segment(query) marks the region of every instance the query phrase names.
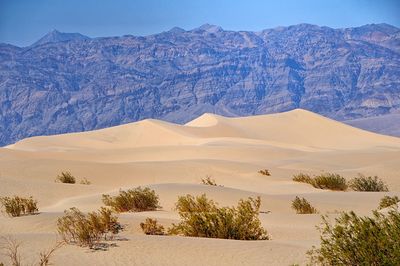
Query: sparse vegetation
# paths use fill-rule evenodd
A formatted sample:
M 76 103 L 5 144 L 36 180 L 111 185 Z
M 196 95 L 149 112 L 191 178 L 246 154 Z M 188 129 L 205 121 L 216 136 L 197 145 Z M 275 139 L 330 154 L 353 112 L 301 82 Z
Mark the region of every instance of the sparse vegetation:
M 396 196 L 390 197 L 392 196 L 384 196 L 380 201 L 378 209 L 383 209 L 389 207 L 397 207 L 397 206 L 400 201 L 400 199 Z
M 3 254 L 10 259 L 11 265 L 16 266 L 23 266 L 20 252 L 20 248 L 22 243 L 18 241 L 14 238 L 10 236 L 7 237 L 1 237 L 0 242 L 0 250 L 3 250 Z M 60 248 L 64 245 L 64 241 L 59 241 L 54 244 L 54 246 L 47 250 L 39 253 L 39 260 L 37 265 L 42 266 L 46 266 L 51 265 L 50 259 L 54 252 Z M 4 264 L 0 262 L 0 266 L 4 266 Z M 33 262 L 29 265 L 35 265 Z
M 61 174 L 57 176 L 55 181 L 58 182 L 69 184 L 74 184 L 76 183 L 76 179 L 75 178 L 70 172 L 66 171 L 67 172 L 62 172 Z
M 330 173 L 326 173 L 315 176 L 313 179 L 313 186 L 317 188 L 323 189 L 327 189 L 339 191 L 343 191 L 347 189 L 347 184 L 346 179 L 339 175 L 340 174 Z
M 372 217 L 360 217 L 353 212 L 343 213 L 336 219 L 334 225 L 330 224 L 326 216 L 323 217 L 323 225 L 319 228 L 321 235 L 321 245 L 318 249 L 314 247 L 308 253 L 312 265 L 398 265 L 400 258 L 400 214 L 398 210 L 394 208 L 387 214 L 382 214 L 375 210 Z
M 293 181 L 298 182 L 306 183 L 311 184 L 312 184 L 312 180 L 314 180 L 309 176 L 311 175 L 300 173 L 298 174 L 293 176 Z
M 11 265 L 16 266 L 20 266 L 22 265 L 20 251 L 19 251 L 21 244 L 21 242 L 19 242 L 15 239 L 14 238 L 9 236 L 10 237 L 1 237 L 0 250 L 2 250 L 4 255 L 10 259 Z
M 38 213 L 37 201 L 35 200 L 31 197 L 27 198 L 23 198 L 18 196 L 13 196 L 15 197 L 0 197 L 0 203 L 2 206 L 5 213 L 12 217 L 17 217 L 23 215 L 32 215 Z
M 298 214 L 312 214 L 317 213 L 317 210 L 304 198 L 299 198 L 297 195 L 296 197 L 292 202 L 292 207 L 296 212 Z
M 156 195 L 155 191 L 147 187 L 144 188 L 138 187 L 137 188 L 119 192 L 119 195 L 113 197 L 109 195 L 103 195 L 102 201 L 105 205 L 110 207 L 117 212 L 127 212 L 131 211 L 135 212 L 148 211 L 153 211 L 160 208 L 159 203 L 159 199 L 158 195 Z
M 59 241 L 54 244 L 54 246 L 49 249 L 45 251 L 40 252 L 39 257 L 39 261 L 38 265 L 41 266 L 45 266 L 52 265 L 50 261 L 50 259 L 54 252 L 63 246 L 66 243 L 63 241 Z
M 354 178 L 350 181 L 350 188 L 351 188 L 356 191 L 361 191 L 365 192 L 366 191 L 373 192 L 377 192 L 388 191 L 388 187 L 387 186 L 383 181 L 376 176 L 373 177 L 369 176 L 367 177 L 359 173 L 358 177 Z
M 257 172 L 263 175 L 270 176 L 271 175 L 269 170 L 267 169 L 264 169 L 260 170 Z
M 118 217 L 114 216 L 111 210 L 103 207 L 97 212 L 92 212 L 86 215 L 76 208 L 72 208 L 64 211 L 64 216 L 59 218 L 57 222 L 57 228 L 59 233 L 66 243 L 72 244 L 76 244 L 80 246 L 87 246 L 90 248 L 95 248 L 99 241 L 111 239 L 122 230 L 122 226 L 118 221 Z
M 217 186 L 217 185 L 214 179 L 210 178 L 212 177 L 208 175 L 203 179 L 201 179 L 202 184 L 206 185 Z
M 306 174 L 301 173 L 293 177 L 293 181 L 306 183 L 310 184 L 316 188 L 323 189 L 328 189 L 336 191 L 342 191 L 346 190 L 348 186 L 347 185 L 346 179 L 339 175 L 340 174 L 330 173 L 325 173 L 312 177 Z
M 147 235 L 165 235 L 165 230 L 163 226 L 159 224 L 158 223 L 156 219 L 148 218 L 146 218 L 145 222 L 140 223 L 140 226 L 143 232 Z
M 85 178 L 83 178 L 82 180 L 81 178 L 80 184 L 86 185 L 90 185 L 92 183 L 90 181 Z
M 266 231 L 262 226 L 258 217 L 261 204 L 260 196 L 255 199 L 249 198 L 246 200 L 240 200 L 237 207 L 218 207 L 214 201 L 208 200 L 205 194 L 195 197 L 188 195 L 179 197 L 176 206 L 182 221 L 177 225 L 173 224 L 169 230 L 169 234 L 173 234 L 196 237 L 221 238 L 226 239 L 249 240 L 265 240 L 269 238 Z

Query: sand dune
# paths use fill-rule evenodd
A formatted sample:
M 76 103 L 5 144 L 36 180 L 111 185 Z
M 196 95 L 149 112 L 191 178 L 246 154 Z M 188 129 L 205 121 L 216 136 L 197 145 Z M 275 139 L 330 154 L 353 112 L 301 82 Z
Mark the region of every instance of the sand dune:
M 119 189 L 140 186 L 151 186 L 160 196 L 162 210 L 154 212 L 121 214 L 121 220 L 129 226 L 121 235 L 129 240 L 117 242 L 118 246 L 106 252 L 93 253 L 81 248 L 69 246 L 56 253 L 54 259 L 57 265 L 131 265 L 135 263 L 141 265 L 288 265 L 292 263 L 306 263 L 305 251 L 318 242 L 318 233 L 314 228 L 320 221 L 320 215 L 296 215 L 290 208 L 290 202 L 297 195 L 302 195 L 308 199 L 323 213 L 333 214 L 341 210 L 354 210 L 362 214 L 367 214 L 376 207 L 381 197 L 387 194 L 400 195 L 400 138 L 379 135 L 348 126 L 304 110 L 296 110 L 285 113 L 237 118 L 227 118 L 207 113 L 184 125 L 178 125 L 156 120 L 148 120 L 95 131 L 50 136 L 32 137 L 0 149 L 0 196 L 9 195 L 33 196 L 39 200 L 40 215 L 15 218 L 0 216 L 0 236 L 11 233 L 26 244 L 26 254 L 31 255 L 41 246 L 50 245 L 55 236 L 55 220 L 65 209 L 75 206 L 85 211 L 94 210 L 101 206 L 101 195 L 105 193 L 116 193 Z M 139 223 L 147 217 L 155 217 L 167 226 L 179 218 L 173 208 L 177 196 L 187 194 L 199 195 L 204 193 L 224 206 L 235 205 L 240 198 L 262 196 L 262 210 L 271 212 L 260 216 L 263 224 L 272 236 L 272 240 L 251 242 L 226 240 L 144 236 L 139 229 Z M 315 174 L 323 172 L 337 172 L 349 179 L 360 172 L 369 175 L 378 175 L 386 181 L 391 189 L 390 193 L 335 192 L 319 190 L 304 184 L 292 182 L 292 174 L 300 172 Z M 88 178 L 92 185 L 72 185 L 55 183 L 54 179 L 62 170 L 70 170 L 77 178 Z M 212 187 L 198 184 L 205 175 L 211 175 L 222 187 Z M 266 167 L 273 173 L 270 177 L 259 175 L 257 171 Z M 6 260 L 0 254 L 0 261 Z

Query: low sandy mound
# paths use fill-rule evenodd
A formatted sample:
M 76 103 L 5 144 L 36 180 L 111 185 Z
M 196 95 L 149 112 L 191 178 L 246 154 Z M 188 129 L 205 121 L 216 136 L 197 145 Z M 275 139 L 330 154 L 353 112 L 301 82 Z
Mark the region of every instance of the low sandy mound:
M 235 131 L 238 138 L 243 138 L 264 140 L 272 144 L 297 145 L 310 148 L 335 149 L 363 149 L 369 147 L 400 147 L 400 140 L 397 138 L 377 134 L 355 128 L 302 109 L 297 109 L 292 111 L 276 114 L 234 118 L 227 118 L 210 114 L 206 114 L 186 124 L 187 126 L 203 128 L 204 133 L 215 132 L 230 132 Z
M 103 149 L 121 149 L 146 146 L 175 145 L 179 145 L 191 142 L 191 137 L 182 132 L 179 125 L 172 124 L 161 121 L 151 119 L 109 128 L 85 132 L 35 137 L 25 139 L 7 147 L 7 148 L 14 149 L 32 151 L 42 150 L 47 151 L 60 151 L 90 149 L 100 150 Z

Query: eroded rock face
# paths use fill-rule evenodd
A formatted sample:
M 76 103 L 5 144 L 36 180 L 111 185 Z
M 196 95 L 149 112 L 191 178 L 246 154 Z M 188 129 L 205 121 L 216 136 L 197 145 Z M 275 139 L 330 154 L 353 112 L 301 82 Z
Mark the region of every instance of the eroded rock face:
M 30 136 L 89 130 L 111 126 L 147 118 L 154 118 L 183 123 L 205 112 L 211 112 L 231 116 L 239 116 L 279 112 L 297 108 L 304 108 L 335 119 L 346 120 L 393 113 L 400 108 L 400 29 L 386 24 L 368 25 L 356 28 L 336 29 L 305 24 L 269 29 L 259 32 L 242 32 L 226 31 L 217 26 L 205 25 L 188 32 L 176 27 L 170 31 L 145 37 L 129 36 L 91 39 L 79 34 L 67 34 L 54 31 L 30 47 L 22 48 L 0 43 L 0 144 L 4 145 Z

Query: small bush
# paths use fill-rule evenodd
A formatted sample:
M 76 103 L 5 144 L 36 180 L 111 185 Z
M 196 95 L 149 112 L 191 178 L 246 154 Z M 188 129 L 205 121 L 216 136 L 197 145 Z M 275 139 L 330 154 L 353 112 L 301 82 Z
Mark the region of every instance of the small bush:
M 69 184 L 74 184 L 76 183 L 76 179 L 75 178 L 70 172 L 66 171 L 67 172 L 62 172 L 61 174 L 57 176 L 56 181 L 57 182 L 59 182 Z
M 323 189 L 327 189 L 339 191 L 343 191 L 347 189 L 347 184 L 346 179 L 339 175 L 340 174 L 328 173 L 324 173 L 326 174 L 321 174 L 314 177 L 312 185 L 317 188 Z
M 212 177 L 207 175 L 204 179 L 201 179 L 202 184 L 206 185 L 217 186 L 217 185 L 214 179 L 210 178 Z
M 86 215 L 76 208 L 72 208 L 64 211 L 64 216 L 59 218 L 57 222 L 57 230 L 66 243 L 75 244 L 82 246 L 87 246 L 91 248 L 95 247 L 102 239 L 106 240 L 111 239 L 122 230 L 122 226 L 118 221 L 117 217 L 113 215 L 111 210 L 103 207 L 97 212 L 92 212 Z
M 297 195 L 296 197 L 292 202 L 292 207 L 296 212 L 298 214 L 312 214 L 317 213 L 317 210 L 304 198 L 299 198 Z
M 373 177 L 369 176 L 367 177 L 359 173 L 358 177 L 355 178 L 350 181 L 350 186 L 353 190 L 357 191 L 361 191 L 366 192 L 364 191 L 373 192 L 377 192 L 388 191 L 388 188 L 386 184 L 380 179 L 376 176 Z
M 320 232 L 321 246 L 317 250 L 314 246 L 308 253 L 312 265 L 399 265 L 400 259 L 400 212 L 396 209 L 392 209 L 389 213 L 385 215 L 374 210 L 372 217 L 359 217 L 354 212 L 346 213 L 342 213 L 339 217 L 335 219 L 335 224 L 333 225 L 328 222 L 327 217 L 323 217 L 323 224 L 319 228 Z
M 113 197 L 109 195 L 103 195 L 102 201 L 105 205 L 110 207 L 117 212 L 126 212 L 131 211 L 135 212 L 148 211 L 153 211 L 160 208 L 159 203 L 159 199 L 158 195 L 156 195 L 155 191 L 149 188 L 145 188 L 137 187 L 137 188 L 119 192 L 119 195 Z
M 145 222 L 140 223 L 140 226 L 143 232 L 147 235 L 164 235 L 165 233 L 164 227 L 158 223 L 156 219 L 146 218 Z
M 92 183 L 90 181 L 85 178 L 83 178 L 80 182 L 80 184 L 86 185 L 90 185 Z
M 298 182 L 306 183 L 311 184 L 312 184 L 312 180 L 314 180 L 309 176 L 311 175 L 300 173 L 298 174 L 293 176 L 293 181 Z
M 263 174 L 261 175 L 271 176 L 271 175 L 268 169 L 261 169 L 263 170 L 259 170 L 258 173 Z
M 378 209 L 382 209 L 396 205 L 400 202 L 400 199 L 396 196 L 391 197 L 389 196 L 384 196 L 380 201 Z
M 214 201 L 207 199 L 205 194 L 197 197 L 189 195 L 179 197 L 176 206 L 182 221 L 177 225 L 173 224 L 169 230 L 169 234 L 173 234 L 196 237 L 219 238 L 226 239 L 249 240 L 266 240 L 268 237 L 266 230 L 262 228 L 261 223 L 258 217 L 261 204 L 260 196 L 255 199 L 249 198 L 246 200 L 240 200 L 237 207 L 218 207 Z
M 323 189 L 328 189 L 338 191 L 343 191 L 347 189 L 347 184 L 346 179 L 341 176 L 338 174 L 330 173 L 326 173 L 322 174 L 312 177 L 306 174 L 301 173 L 297 175 L 294 175 L 293 180 L 293 181 L 311 184 L 313 186 L 316 188 Z
M 5 213 L 12 217 L 17 217 L 23 215 L 32 215 L 38 213 L 37 201 L 35 200 L 31 197 L 27 198 L 23 198 L 18 196 L 13 196 L 15 197 L 0 197 L 0 203 L 3 207 Z

